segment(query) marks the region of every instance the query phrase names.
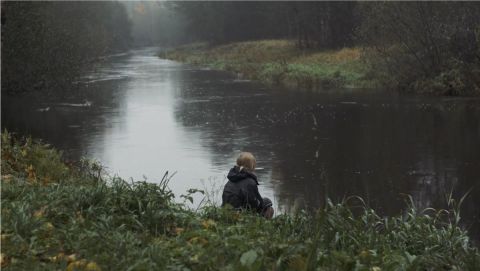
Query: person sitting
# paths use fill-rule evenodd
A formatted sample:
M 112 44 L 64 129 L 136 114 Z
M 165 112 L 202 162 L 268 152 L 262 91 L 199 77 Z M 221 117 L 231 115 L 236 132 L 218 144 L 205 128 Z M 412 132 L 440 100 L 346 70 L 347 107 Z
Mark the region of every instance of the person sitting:
M 222 198 L 222 206 L 229 205 L 238 210 L 251 210 L 256 212 L 269 219 L 273 217 L 274 211 L 272 207 L 272 201 L 267 198 L 262 198 L 258 190 L 258 182 L 257 177 L 254 172 L 256 165 L 256 160 L 252 153 L 247 152 L 243 152 L 238 156 L 235 167 L 231 168 L 227 176 L 228 181 L 224 187 Z

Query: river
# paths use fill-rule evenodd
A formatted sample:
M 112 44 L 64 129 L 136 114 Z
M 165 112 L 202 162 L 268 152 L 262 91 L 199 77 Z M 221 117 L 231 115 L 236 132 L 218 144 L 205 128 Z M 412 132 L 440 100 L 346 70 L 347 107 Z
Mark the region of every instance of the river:
M 326 197 L 338 200 L 350 195 L 358 195 L 382 214 L 398 214 L 404 206 L 405 194 L 412 195 L 418 207 L 445 207 L 445 196 L 453 190 L 453 195 L 458 198 L 472 189 L 462 209 L 466 227 L 478 235 L 480 211 L 480 104 L 479 98 L 426 97 L 402 95 L 387 91 L 346 90 L 312 91 L 271 87 L 246 80 L 234 74 L 195 67 L 155 57 L 156 48 L 148 48 L 112 56 L 76 82 L 72 88 L 54 96 L 2 97 L 2 128 L 40 138 L 62 150 L 68 159 L 78 159 L 83 156 L 97 159 L 106 166 L 110 174 L 128 178 L 158 182 L 166 171 L 177 174 L 171 178 L 169 185 L 180 201 L 188 188 L 207 189 L 209 201 L 219 204 L 226 174 L 240 151 L 250 151 L 256 155 L 261 194 L 273 199 L 277 213 L 288 212 L 299 207 L 318 207 L 324 204 Z M 193 207 L 204 197 L 197 193 Z

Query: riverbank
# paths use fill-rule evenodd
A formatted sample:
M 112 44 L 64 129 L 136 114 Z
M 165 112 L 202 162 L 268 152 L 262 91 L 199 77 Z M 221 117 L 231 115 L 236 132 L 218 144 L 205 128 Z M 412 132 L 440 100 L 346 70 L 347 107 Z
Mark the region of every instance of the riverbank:
M 315 267 L 336 270 L 387 270 L 396 269 L 435 270 L 439 269 L 474 270 L 480 263 L 480 253 L 470 242 L 467 233 L 459 227 L 459 217 L 453 204 L 450 212 L 430 210 L 422 212 L 411 205 L 401 217 L 380 217 L 371 209 L 362 205 L 360 200 L 353 199 L 337 204 L 329 202 L 313 216 L 304 212 L 288 215 L 280 215 L 270 221 L 249 213 L 240 213 L 206 204 L 195 211 L 173 201 L 174 196 L 168 189 L 168 175 L 156 184 L 141 182 L 128 182 L 119 178 L 105 175 L 100 164 L 89 161 L 63 163 L 60 153 L 48 146 L 30 139 L 16 139 L 4 131 L 2 135 L 1 177 L 2 203 L 1 266 L 6 270 L 118 270 L 226 270 L 311 270 Z M 191 193 L 201 193 L 193 190 L 180 197 L 188 200 Z
M 293 41 L 281 40 L 264 40 L 258 41 L 239 42 L 212 47 L 205 43 L 195 43 L 164 51 L 159 54 L 160 57 L 192 64 L 205 66 L 221 70 L 235 72 L 239 77 L 261 81 L 265 83 L 312 89 L 323 88 L 370 88 L 375 86 L 376 82 L 370 77 L 366 64 L 361 61 L 361 48 L 345 48 L 338 50 L 321 51 L 315 50 L 298 50 Z

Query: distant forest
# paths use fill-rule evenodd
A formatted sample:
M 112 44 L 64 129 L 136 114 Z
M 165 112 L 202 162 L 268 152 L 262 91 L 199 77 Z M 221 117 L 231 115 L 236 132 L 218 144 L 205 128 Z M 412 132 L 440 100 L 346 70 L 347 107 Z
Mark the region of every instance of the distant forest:
M 363 49 L 365 64 L 371 66 L 372 76 L 399 89 L 428 89 L 433 93 L 445 93 L 449 95 L 459 95 L 469 93 L 480 94 L 480 2 L 295 2 L 175 2 L 167 4 L 176 12 L 186 18 L 184 25 L 186 37 L 180 37 L 187 41 L 207 41 L 213 44 L 219 44 L 247 40 L 270 39 L 293 39 L 300 50 L 322 50 L 349 47 L 359 47 Z
M 68 1 L 60 2 L 23 2 L 2 1 L 2 29 L 1 33 L 2 45 L 1 53 L 2 57 L 1 62 L 2 93 L 9 92 L 22 92 L 38 90 L 42 92 L 69 87 L 82 70 L 88 67 L 98 58 L 110 53 L 123 51 L 129 48 L 131 44 L 131 26 L 124 6 L 118 2 L 72 2 Z
M 239 1 L 149 2 L 70 2 L 2 2 L 2 66 L 7 68 L 2 69 L 2 91 L 19 92 L 37 89 L 49 89 L 72 80 L 87 63 L 105 54 L 125 50 L 133 46 L 157 45 L 170 46 L 200 41 L 215 45 L 240 41 L 266 39 L 292 39 L 300 50 L 320 50 L 353 47 L 365 48 L 365 55 L 369 65 L 375 67 L 376 75 L 398 85 L 416 83 L 416 87 L 449 88 L 453 92 L 465 89 L 480 91 L 480 3 L 476 2 L 246 2 Z

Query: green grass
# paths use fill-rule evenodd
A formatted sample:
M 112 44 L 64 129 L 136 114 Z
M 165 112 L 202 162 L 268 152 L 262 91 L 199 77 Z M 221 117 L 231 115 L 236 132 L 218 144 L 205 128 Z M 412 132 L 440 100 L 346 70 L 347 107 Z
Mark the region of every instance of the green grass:
M 475 270 L 480 264 L 480 253 L 469 241 L 467 233 L 459 227 L 458 204 L 451 200 L 452 210 L 418 210 L 411 203 L 402 216 L 380 217 L 357 198 L 351 198 L 340 203 L 327 202 L 325 207 L 313 213 L 300 212 L 289 215 L 280 215 L 269 221 L 254 214 L 237 212 L 207 204 L 195 212 L 174 201 L 174 196 L 167 187 L 168 175 L 156 184 L 141 182 L 128 182 L 119 178 L 106 176 L 98 163 L 83 161 L 73 164 L 62 163 L 58 152 L 40 142 L 27 139 L 16 140 L 5 131 L 2 135 L 2 198 L 1 243 L 2 269 L 9 270 L 164 270 L 460 270 Z
M 369 72 L 367 66 L 361 59 L 362 51 L 358 48 L 346 48 L 338 50 L 319 51 L 315 50 L 298 50 L 293 42 L 285 40 L 263 40 L 259 41 L 240 42 L 212 47 L 205 43 L 196 43 L 179 47 L 172 50 L 165 51 L 159 54 L 160 57 L 198 65 L 208 66 L 215 69 L 231 71 L 240 74 L 244 77 L 272 84 L 279 84 L 297 87 L 304 87 L 313 89 L 322 88 L 362 88 L 375 86 L 375 81 L 368 77 Z

